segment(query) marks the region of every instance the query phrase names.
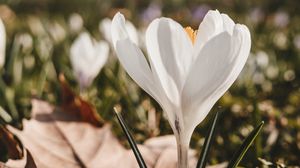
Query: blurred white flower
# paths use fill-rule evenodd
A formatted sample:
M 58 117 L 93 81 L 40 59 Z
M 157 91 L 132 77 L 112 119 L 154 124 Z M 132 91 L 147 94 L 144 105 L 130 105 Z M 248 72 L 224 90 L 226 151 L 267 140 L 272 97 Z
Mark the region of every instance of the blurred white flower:
M 238 113 L 242 111 L 242 106 L 239 104 L 233 104 L 231 107 L 231 111 L 234 113 Z
M 71 32 L 76 33 L 80 31 L 81 31 L 81 30 L 83 27 L 83 20 L 81 16 L 82 15 L 76 14 L 78 13 L 73 13 L 69 18 L 68 25 L 69 23 L 69 27 L 71 31 Z
M 103 36 L 104 36 L 105 40 L 109 42 L 112 46 L 113 45 L 112 43 L 111 28 L 112 20 L 108 18 L 104 18 L 99 24 L 99 29 Z M 125 24 L 126 30 L 129 36 L 130 40 L 132 40 L 135 44 L 139 45 L 139 38 L 137 30 L 133 24 L 129 21 L 126 21 Z
M 70 60 L 73 68 L 74 74 L 76 78 L 79 83 L 81 90 L 82 90 L 90 86 L 94 79 L 98 74 L 106 62 L 109 54 L 109 46 L 106 42 L 102 41 L 97 42 L 92 39 L 90 35 L 86 32 L 84 32 L 79 35 L 79 36 L 74 42 L 71 47 L 70 52 Z
M 6 36 L 5 27 L 1 19 L 0 20 L 0 68 L 2 68 L 5 62 L 5 58 L 6 42 Z
M 264 83 L 266 79 L 265 78 L 264 74 L 261 72 L 255 72 L 253 75 L 252 80 L 254 84 L 260 84 L 260 85 Z
M 277 33 L 276 33 L 273 38 L 273 41 L 276 46 L 280 49 L 286 49 L 288 46 L 288 39 L 285 33 L 281 32 Z
M 269 63 L 269 59 L 267 53 L 263 51 L 259 51 L 258 53 L 257 51 L 256 58 L 256 62 L 259 67 L 263 68 L 267 67 Z
M 279 74 L 279 70 L 278 66 L 277 66 L 271 65 L 273 66 L 268 66 L 268 68 L 266 70 L 266 74 L 268 78 L 273 79 L 277 78 Z
M 294 80 L 296 76 L 295 75 L 295 71 L 291 69 L 290 69 L 286 71 L 285 71 L 283 76 L 285 81 L 290 81 Z
M 289 19 L 289 14 L 287 12 L 283 11 L 279 11 L 275 13 L 273 23 L 274 21 L 274 25 L 281 28 L 286 27 L 289 23 L 290 17 Z
M 268 80 L 267 80 L 263 83 L 262 83 L 261 87 L 262 85 L 262 90 L 265 92 L 271 92 L 273 88 L 272 82 L 271 82 Z
M 185 29 L 179 24 L 173 20 L 168 18 L 161 18 L 153 20 L 146 31 L 146 45 L 148 53 L 149 65 L 143 53 L 131 39 L 126 28 L 126 22 L 124 16 L 118 12 L 114 17 L 112 23 L 112 40 L 119 60 L 133 80 L 149 94 L 160 104 L 167 116 L 170 124 L 176 137 L 178 145 L 178 155 L 179 167 L 186 167 L 187 163 L 187 151 L 192 133 L 196 126 L 206 117 L 210 110 L 216 102 L 234 82 L 244 66 L 250 51 L 251 42 L 249 30 L 246 26 L 234 23 L 226 14 L 221 14 L 217 11 L 209 11 L 204 18 L 197 31 L 194 31 L 189 27 Z

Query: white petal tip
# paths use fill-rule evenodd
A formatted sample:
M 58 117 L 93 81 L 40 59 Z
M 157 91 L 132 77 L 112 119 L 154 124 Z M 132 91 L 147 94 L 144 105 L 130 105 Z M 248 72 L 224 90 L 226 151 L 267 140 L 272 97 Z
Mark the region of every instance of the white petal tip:
M 128 33 L 126 29 L 125 19 L 124 15 L 119 12 L 117 12 L 113 18 L 111 26 L 111 34 L 114 47 L 116 47 L 116 45 L 117 41 L 126 39 L 127 37 L 128 39 Z
M 113 18 L 113 20 L 118 19 L 118 20 L 122 20 L 123 21 L 124 20 L 125 22 L 125 17 L 124 16 L 121 12 L 117 12 Z

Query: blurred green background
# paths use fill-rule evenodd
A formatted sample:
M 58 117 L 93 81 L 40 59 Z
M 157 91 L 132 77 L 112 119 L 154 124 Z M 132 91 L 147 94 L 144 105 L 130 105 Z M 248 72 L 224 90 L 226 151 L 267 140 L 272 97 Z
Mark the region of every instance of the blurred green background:
M 0 0 L 0 16 L 6 27 L 7 37 L 5 66 L 1 71 L 1 80 L 0 105 L 4 108 L 0 111 L 2 124 L 8 123 L 21 128 L 23 118 L 30 118 L 31 98 L 37 97 L 57 105 L 61 103 L 60 87 L 57 78 L 58 74 L 64 73 L 75 92 L 79 93 L 79 88 L 73 74 L 69 59 L 70 49 L 71 44 L 81 31 L 89 31 L 97 41 L 104 38 L 99 29 L 99 22 L 106 17 L 112 18 L 116 11 L 121 11 L 139 29 L 144 29 L 154 18 L 162 16 L 170 17 L 179 22 L 185 27 L 190 26 L 196 30 L 208 10 L 215 9 L 227 14 L 236 22 L 247 25 L 251 32 L 252 44 L 251 54 L 243 71 L 236 82 L 224 96 L 218 101 L 205 121 L 198 126 L 193 135 L 191 147 L 200 152 L 208 126 L 208 122 L 215 111 L 223 111 L 217 130 L 217 135 L 209 156 L 209 163 L 214 164 L 227 161 L 251 130 L 264 119 L 265 123 L 263 130 L 243 160 L 241 165 L 247 167 L 267 167 L 268 163 L 279 166 L 300 166 L 300 160 L 300 16 L 300 0 L 255 0 L 251 1 L 237 0 L 162 0 L 150 1 L 132 0 L 128 1 L 120 0 L 107 1 L 103 0 Z M 142 142 L 149 137 L 168 134 L 172 132 L 157 103 L 153 100 L 134 83 L 115 59 L 111 49 L 111 58 L 102 70 L 84 96 L 88 100 L 96 106 L 100 115 L 107 121 L 112 122 L 116 133 L 122 141 L 126 140 L 115 121 L 112 111 L 113 105 L 120 104 L 125 112 L 124 116 L 138 142 Z M 0 142 L 0 160 L 6 160 L 6 149 Z M 74 24 L 80 27 L 78 31 L 73 31 Z

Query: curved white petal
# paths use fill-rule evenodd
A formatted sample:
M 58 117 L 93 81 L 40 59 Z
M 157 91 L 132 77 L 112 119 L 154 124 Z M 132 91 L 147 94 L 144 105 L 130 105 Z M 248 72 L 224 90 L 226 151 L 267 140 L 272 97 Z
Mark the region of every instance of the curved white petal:
M 196 44 L 199 43 L 204 43 L 211 39 L 213 37 L 219 34 L 224 31 L 223 26 L 223 20 L 221 14 L 216 10 L 210 10 L 205 16 L 202 22 L 200 23 L 197 34 Z
M 84 32 L 80 34 L 74 42 L 71 47 L 71 57 L 75 57 L 80 59 L 81 60 L 89 60 L 93 59 L 94 55 L 94 50 L 92 38 L 90 36 L 87 32 Z M 72 59 L 75 61 L 78 61 L 74 59 Z M 86 59 L 81 59 L 84 58 Z
M 87 69 L 89 62 L 88 60 L 92 59 L 94 53 L 93 49 L 92 42 L 88 33 L 81 33 L 73 43 L 70 49 L 70 60 L 73 68 L 75 72 L 77 72 L 81 74 L 84 73 L 81 71 L 87 71 L 84 69 Z M 88 58 L 90 59 L 85 59 Z
M 2 68 L 5 62 L 5 57 L 6 41 L 6 36 L 5 27 L 1 19 L 0 20 L 0 68 Z
M 136 29 L 132 23 L 128 21 L 126 21 L 124 16 L 119 12 L 117 13 L 116 13 L 112 21 L 113 26 L 114 25 L 116 25 L 111 27 L 111 32 L 115 32 L 113 33 L 111 33 L 112 38 L 112 42 L 115 48 L 116 43 L 117 42 L 113 40 L 116 39 L 124 39 L 128 38 L 134 43 L 137 45 L 138 45 L 138 34 Z
M 139 45 L 139 42 L 138 33 L 135 27 L 131 22 L 126 20 L 125 26 L 126 24 L 126 29 L 131 40 L 131 41 L 137 45 Z
M 235 24 L 231 18 L 226 14 L 221 14 L 221 15 L 223 22 L 223 27 L 225 31 L 226 31 L 231 35 L 232 35 L 234 28 Z
M 171 105 L 164 92 L 160 84 L 154 76 L 146 59 L 142 51 L 138 48 L 136 44 L 131 41 L 127 33 L 125 26 L 125 19 L 123 15 L 118 12 L 114 17 L 112 23 L 112 32 L 113 42 L 115 45 L 115 49 L 118 57 L 121 63 L 127 72 L 136 83 L 157 101 L 166 112 L 175 111 L 175 107 Z M 174 130 L 175 128 L 174 120 L 175 122 L 175 115 L 170 114 L 172 115 L 168 115 L 168 119 L 173 122 L 169 123 Z
M 112 38 L 115 48 L 118 57 L 121 63 L 127 72 L 136 83 L 155 99 L 160 103 L 160 94 L 154 82 L 153 78 L 152 73 L 145 57 L 141 50 L 138 48 L 136 44 L 131 41 L 126 30 L 125 18 L 121 13 L 117 13 L 114 17 L 112 21 Z
M 207 42 L 207 43 L 202 49 L 194 65 L 193 66 L 185 84 L 182 97 L 183 102 L 182 102 L 184 114 L 184 120 L 186 124 L 185 127 L 187 134 L 191 135 L 194 129 L 206 116 L 212 107 L 221 96 L 225 93 L 235 80 L 241 71 L 249 55 L 251 43 L 250 34 L 246 26 L 235 25 L 232 37 L 227 31 L 220 34 Z
M 149 59 L 153 73 L 161 84 L 166 94 L 172 103 L 179 106 L 180 100 L 180 93 L 182 89 L 185 79 L 190 67 L 192 58 L 191 60 L 192 43 L 184 29 L 176 22 L 171 19 L 165 18 L 161 18 L 153 21 L 149 26 L 146 32 L 146 42 L 147 50 L 149 55 Z
M 97 75 L 105 63 L 109 54 L 109 49 L 108 44 L 102 41 L 103 42 L 96 43 L 94 44 L 93 40 L 88 33 L 84 32 L 79 35 L 79 36 L 72 45 L 70 51 L 70 59 L 74 72 L 74 74 L 76 78 L 79 83 L 81 88 L 85 88 L 89 86 Z
M 96 77 L 105 64 L 108 58 L 109 54 L 109 47 L 108 43 L 107 43 L 103 41 L 98 41 L 94 46 L 95 54 L 95 58 L 90 63 L 90 75 L 94 78 Z
M 209 11 L 208 11 L 203 20 L 200 24 L 198 28 L 197 36 L 195 42 L 193 55 L 193 59 L 197 59 L 197 54 L 198 56 L 201 49 L 206 43 L 208 41 L 212 38 L 221 33 L 224 31 L 223 26 L 223 20 L 221 14 L 216 10 L 211 10 Z
M 103 35 L 105 40 L 112 44 L 111 29 L 111 21 L 112 23 L 111 19 L 107 18 L 104 18 L 99 24 L 99 29 L 102 34 Z
M 119 12 L 117 13 L 116 13 L 112 21 L 111 32 L 112 39 L 113 45 L 115 48 L 116 50 L 116 45 L 117 41 L 122 40 L 126 40 L 127 38 L 130 42 L 130 39 L 128 33 L 126 29 L 126 24 L 125 17 Z
M 149 56 L 149 61 L 151 65 L 153 76 L 157 86 L 160 87 L 166 97 L 163 104 L 169 107 L 163 107 L 164 111 L 167 113 L 169 121 L 173 130 L 175 134 L 178 133 L 178 129 L 183 129 L 183 118 L 180 106 L 181 100 L 180 95 L 187 75 L 189 71 L 192 60 L 192 42 L 189 38 L 186 32 L 181 25 L 171 19 L 165 18 L 162 18 L 153 20 L 146 31 L 146 45 Z

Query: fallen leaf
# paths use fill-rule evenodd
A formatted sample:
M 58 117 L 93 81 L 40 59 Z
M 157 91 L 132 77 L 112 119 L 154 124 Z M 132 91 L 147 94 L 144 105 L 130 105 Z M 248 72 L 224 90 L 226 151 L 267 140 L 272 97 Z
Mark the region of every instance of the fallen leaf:
M 0 163 L 0 168 L 8 168 L 7 164 L 8 165 L 11 167 L 16 168 L 36 168 L 35 162 L 34 161 L 29 151 L 23 147 L 23 146 L 19 140 L 6 128 L 2 126 L 0 126 L 0 139 L 4 144 L 8 151 L 8 157 L 10 158 L 5 164 L 1 162 Z
M 62 91 L 62 103 L 61 108 L 66 112 L 72 113 L 73 116 L 77 116 L 82 120 L 80 121 L 88 122 L 95 126 L 99 127 L 103 126 L 104 122 L 104 121 L 99 115 L 96 110 L 94 106 L 93 106 L 89 103 L 81 98 L 81 97 L 76 95 L 70 88 L 63 74 L 59 74 L 59 79 Z
M 0 126 L 0 138 L 6 147 L 8 151 L 8 157 L 12 159 L 19 159 L 23 158 L 23 149 L 22 145 L 18 142 L 12 133 L 6 128 L 2 126 Z
M 110 124 L 106 124 L 102 127 L 96 127 L 86 122 L 81 122 L 76 115 L 72 117 L 71 113 L 64 113 L 61 108 L 56 108 L 43 101 L 34 99 L 32 102 L 32 118 L 29 120 L 24 120 L 23 123 L 24 128 L 22 131 L 9 126 L 9 130 L 19 137 L 22 142 L 31 153 L 36 163 L 37 167 L 42 168 L 54 167 L 75 168 L 79 167 L 98 168 L 115 168 L 119 167 L 126 168 L 139 168 L 132 151 L 123 147 L 112 133 Z M 158 165 L 166 165 L 172 162 L 172 165 L 176 165 L 177 160 L 176 151 L 176 146 L 171 142 L 172 145 L 165 145 L 170 142 L 170 136 L 167 136 L 166 141 L 168 142 L 163 142 L 164 146 L 161 150 L 154 150 L 153 145 L 158 141 L 164 141 L 161 136 L 157 141 L 155 138 L 148 140 L 147 145 L 139 145 L 139 148 L 143 156 L 148 167 L 162 168 Z M 172 155 L 168 157 L 164 153 L 172 149 Z M 11 166 L 7 162 L 6 166 Z M 165 159 L 161 158 L 163 155 Z
M 0 162 L 0 168 L 25 168 L 23 167 L 28 168 L 35 168 L 37 167 L 35 163 L 33 158 L 28 150 L 27 149 L 22 153 L 24 153 L 24 157 L 21 159 L 17 160 L 9 159 L 6 163 L 6 164 Z
M 62 167 L 67 168 L 120 168 L 137 168 L 139 167 L 132 151 L 123 147 L 116 137 L 112 134 L 111 125 L 105 124 L 102 119 L 98 116 L 94 107 L 90 104 L 74 94 L 69 87 L 62 75 L 60 79 L 63 95 L 63 103 L 61 107 L 55 107 L 44 101 L 35 99 L 32 100 L 32 111 L 30 120 L 23 119 L 23 130 L 19 130 L 8 125 L 8 129 L 19 138 L 28 151 L 24 152 L 27 159 L 32 156 L 38 168 L 58 168 Z M 176 144 L 174 136 L 163 136 L 165 137 L 152 138 L 148 140 L 142 145 L 138 145 L 140 151 L 146 163 L 149 168 L 175 168 L 177 164 L 177 157 Z M 189 156 L 192 167 L 196 166 L 195 153 L 192 149 Z M 4 164 L 8 167 L 16 167 L 21 168 L 22 164 L 17 165 L 10 160 Z M 18 163 L 26 164 L 27 162 L 21 159 Z

